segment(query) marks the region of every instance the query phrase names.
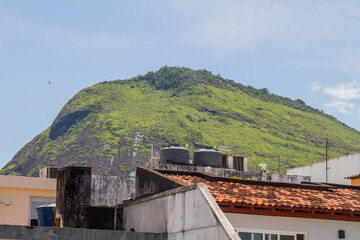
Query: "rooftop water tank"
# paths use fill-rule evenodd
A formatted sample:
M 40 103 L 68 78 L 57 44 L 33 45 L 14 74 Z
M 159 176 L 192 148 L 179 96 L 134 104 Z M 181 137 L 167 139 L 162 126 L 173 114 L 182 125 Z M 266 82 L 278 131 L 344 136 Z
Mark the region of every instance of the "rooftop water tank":
M 173 146 L 171 147 L 162 148 L 160 151 L 160 163 L 169 162 L 169 163 L 173 163 L 188 164 L 189 162 L 189 150 L 183 147 L 177 147 Z
M 36 207 L 38 219 L 38 225 L 41 226 L 49 226 L 49 227 L 53 226 L 53 210 L 56 206 L 55 202 L 51 204 L 46 204 Z
M 195 164 L 212 166 L 223 166 L 222 158 L 222 154 L 220 151 L 213 149 L 201 149 L 195 152 L 194 151 L 193 162 Z

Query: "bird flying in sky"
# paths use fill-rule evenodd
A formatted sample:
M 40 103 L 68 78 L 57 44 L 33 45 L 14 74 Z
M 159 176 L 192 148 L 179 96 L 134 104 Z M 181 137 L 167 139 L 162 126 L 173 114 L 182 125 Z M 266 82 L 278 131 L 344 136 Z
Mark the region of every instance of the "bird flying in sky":
M 49 81 L 48 82 L 51 86 L 51 82 Z

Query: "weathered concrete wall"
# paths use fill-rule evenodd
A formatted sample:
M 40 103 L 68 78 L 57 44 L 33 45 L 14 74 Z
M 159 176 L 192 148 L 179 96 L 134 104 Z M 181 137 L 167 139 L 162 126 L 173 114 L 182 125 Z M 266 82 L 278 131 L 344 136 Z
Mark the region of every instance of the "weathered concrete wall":
M 238 171 L 234 169 L 220 168 L 207 166 L 193 165 L 181 165 L 173 164 L 161 163 L 154 168 L 162 169 L 179 170 L 183 171 L 204 172 L 214 174 L 223 177 L 237 177 L 243 179 L 257 180 L 266 181 L 281 182 L 296 183 L 300 183 L 303 181 L 311 181 L 311 177 L 303 175 L 284 175 L 272 173 L 267 173 L 257 172 L 259 173 Z
M 70 166 L 59 169 L 58 173 L 57 184 L 56 209 L 56 219 L 59 219 L 61 228 L 62 227 L 88 228 L 90 221 L 89 211 L 90 205 L 91 183 L 91 167 L 80 167 Z
M 106 240 L 110 239 L 125 240 L 167 240 L 167 234 L 142 233 L 120 231 L 100 230 L 65 228 L 39 227 L 13 226 L 14 225 L 0 225 L 0 239 L 7 239 L 46 240 L 52 239 L 53 240 L 73 239 L 82 240 Z
M 351 182 L 349 179 L 343 179 L 346 177 L 358 174 L 360 173 L 360 153 L 351 155 L 345 156 L 328 160 L 328 168 L 329 166 L 328 175 L 328 183 L 346 184 L 350 186 Z M 304 175 L 311 176 L 311 180 L 314 182 L 326 182 L 326 162 L 320 162 L 315 164 L 307 166 L 291 169 L 287 171 L 287 174 Z
M 127 231 L 133 229 L 137 232 L 143 232 L 168 233 L 168 239 L 175 240 L 197 239 L 198 240 L 210 240 L 227 239 L 240 240 L 235 231 L 213 198 L 211 194 L 204 184 L 196 184 L 196 185 L 181 187 L 130 202 L 124 204 L 124 229 Z
M 261 173 L 243 172 L 232 169 L 190 165 L 185 165 L 167 164 L 163 163 L 155 168 L 188 171 L 193 171 L 211 173 L 223 177 L 230 177 L 234 176 L 245 179 L 280 182 L 299 183 L 303 181 L 309 181 L 312 179 L 308 176 L 282 175 L 271 173 Z M 115 196 L 116 176 L 112 176 L 92 175 L 91 180 L 91 206 L 114 206 L 115 202 Z M 122 176 L 119 178 L 118 197 L 118 204 L 120 204 L 124 199 L 133 198 L 135 197 L 135 176 Z M 138 187 L 145 187 L 146 183 L 148 192 L 138 192 L 138 196 L 165 191 L 181 185 L 167 187 L 166 183 L 151 184 L 150 182 L 138 181 Z M 161 176 L 160 180 L 164 180 Z M 137 190 L 140 191 L 146 191 L 144 190 Z M 158 188 L 160 189 L 153 189 Z
M 110 207 L 115 205 L 116 183 L 116 176 L 112 176 L 92 175 L 91 180 L 91 206 L 106 206 Z M 135 177 L 131 176 L 123 176 L 119 178 L 118 193 L 118 204 L 120 204 L 124 199 L 133 198 L 135 197 Z
M 242 178 L 240 179 L 245 179 L 258 180 L 265 181 L 280 182 L 293 183 L 297 183 L 299 184 L 304 181 L 311 181 L 311 177 L 310 176 L 292 175 L 287 175 L 272 173 L 261 173 L 243 172 L 239 172 L 238 174 L 233 176 L 240 177 Z
M 166 177 L 153 170 L 149 169 L 138 167 L 136 171 L 136 188 L 135 197 L 137 198 L 152 194 L 154 194 L 172 189 L 183 186 L 187 185 L 179 181 L 172 179 Z
M 90 224 L 89 228 L 92 229 L 99 229 L 114 230 L 114 207 L 90 207 Z M 118 209 L 117 207 L 117 217 L 116 230 L 121 230 L 123 229 L 122 218 L 122 214 L 123 210 L 120 206 Z

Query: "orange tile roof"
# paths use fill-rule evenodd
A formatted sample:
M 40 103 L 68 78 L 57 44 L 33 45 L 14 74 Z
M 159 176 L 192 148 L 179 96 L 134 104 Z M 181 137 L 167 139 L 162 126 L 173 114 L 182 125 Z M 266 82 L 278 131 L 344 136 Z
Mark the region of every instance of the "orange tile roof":
M 312 210 L 326 212 L 334 212 L 360 214 L 360 189 L 340 187 L 311 189 L 311 187 L 302 187 L 295 183 L 292 188 L 291 184 L 284 184 L 280 183 L 276 186 L 273 184 L 247 184 L 232 179 L 228 181 L 217 181 L 216 177 L 210 178 L 192 174 L 190 175 L 174 173 L 165 173 L 167 176 L 185 183 L 191 185 L 198 183 L 204 183 L 210 191 L 217 203 L 221 206 L 242 206 L 268 208 L 277 208 L 301 210 Z

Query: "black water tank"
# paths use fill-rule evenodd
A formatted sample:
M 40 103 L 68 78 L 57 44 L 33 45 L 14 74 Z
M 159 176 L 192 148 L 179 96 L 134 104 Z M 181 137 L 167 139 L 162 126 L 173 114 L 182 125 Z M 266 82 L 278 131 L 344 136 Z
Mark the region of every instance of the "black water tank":
M 174 146 L 170 147 L 162 148 L 160 151 L 160 162 L 162 163 L 166 162 L 173 163 L 188 164 L 189 162 L 189 153 L 188 149 L 181 147 L 175 147 Z
M 195 164 L 205 165 L 212 166 L 223 166 L 222 159 L 222 153 L 217 150 L 211 149 L 201 149 L 195 152 L 194 151 L 193 162 Z

